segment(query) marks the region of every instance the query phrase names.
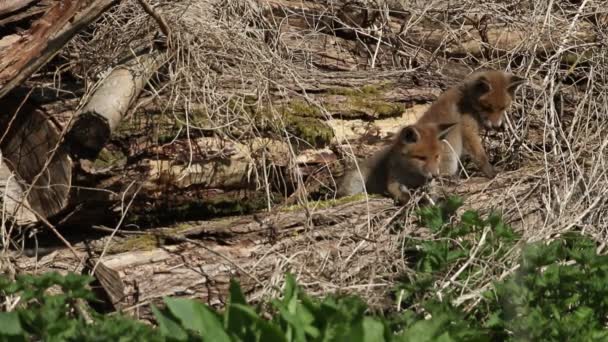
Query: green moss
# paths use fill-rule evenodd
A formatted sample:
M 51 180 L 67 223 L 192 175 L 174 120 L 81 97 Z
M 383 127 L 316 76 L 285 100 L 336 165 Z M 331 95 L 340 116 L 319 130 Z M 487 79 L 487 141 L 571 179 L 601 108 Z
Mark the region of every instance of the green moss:
M 561 62 L 566 64 L 569 65 L 575 65 L 588 62 L 590 61 L 594 54 L 594 50 L 585 50 L 587 51 L 579 52 L 572 52 L 568 51 L 562 54 L 561 58 Z
M 330 89 L 329 93 L 333 95 L 340 95 L 346 97 L 345 103 L 328 103 L 327 105 L 331 111 L 337 112 L 349 118 L 356 118 L 365 117 L 377 119 L 400 116 L 403 111 L 402 105 L 381 99 L 380 96 L 390 84 L 375 84 L 373 85 L 368 85 L 358 88 L 352 88 L 338 87 Z
M 319 147 L 323 147 L 329 144 L 334 135 L 334 131 L 322 118 L 322 111 L 317 107 L 300 100 L 294 100 L 272 108 L 266 107 L 258 108 L 255 114 L 256 126 L 262 131 L 269 131 L 284 137 L 284 129 L 298 139 L 291 140 L 297 145 Z
M 120 151 L 111 151 L 107 148 L 103 148 L 100 152 L 96 159 L 94 160 L 93 165 L 96 169 L 102 169 L 107 168 L 112 166 L 116 166 L 126 162 L 127 157 Z
M 371 95 L 378 95 L 380 94 L 382 90 L 386 89 L 387 85 L 386 82 L 385 84 L 373 85 L 366 85 L 362 87 L 361 86 L 361 90 L 364 94 Z
M 359 109 L 365 112 L 370 112 L 374 117 L 379 119 L 382 118 L 395 117 L 401 115 L 404 109 L 401 105 L 382 100 L 371 99 L 366 97 L 357 97 L 351 99 L 353 105 L 355 109 Z
M 328 124 L 321 120 L 316 118 L 295 116 L 296 115 L 287 115 L 285 118 L 286 129 L 292 134 L 305 142 L 304 144 L 319 148 L 328 145 L 334 136 L 334 131 Z
M 330 88 L 327 92 L 333 95 L 356 96 L 366 96 L 379 95 L 390 85 L 387 83 L 382 83 L 380 84 L 375 84 L 365 85 L 361 87 L 356 88 L 350 87 L 338 87 Z
M 161 241 L 157 236 L 151 235 L 137 235 L 128 237 L 123 240 L 111 245 L 110 250 L 113 253 L 118 253 L 130 251 L 140 251 L 151 250 L 158 247 Z
M 360 201 L 365 199 L 366 197 L 364 193 L 360 193 L 350 196 L 348 196 L 335 199 L 315 201 L 311 201 L 307 203 L 307 207 L 313 207 L 319 209 L 329 208 L 348 203 Z M 290 212 L 299 210 L 304 209 L 304 205 L 293 205 L 282 208 L 281 211 Z M 382 196 L 373 194 L 368 194 L 368 198 L 382 198 Z
M 307 103 L 301 100 L 291 100 L 287 105 L 282 108 L 284 114 L 297 116 L 304 117 L 313 117 L 317 118 L 322 117 L 322 113 L 320 109 L 313 105 Z
M 170 224 L 181 221 L 203 220 L 217 217 L 248 214 L 266 208 L 267 202 L 265 194 L 261 194 L 253 193 L 249 196 L 245 196 L 234 193 L 229 193 L 224 195 L 214 195 L 211 199 L 205 200 L 200 200 L 204 195 L 199 196 L 195 195 L 184 200 L 176 199 L 162 203 L 157 203 L 152 206 L 146 205 L 132 209 L 128 218 L 129 222 L 138 224 L 140 226 L 156 226 Z

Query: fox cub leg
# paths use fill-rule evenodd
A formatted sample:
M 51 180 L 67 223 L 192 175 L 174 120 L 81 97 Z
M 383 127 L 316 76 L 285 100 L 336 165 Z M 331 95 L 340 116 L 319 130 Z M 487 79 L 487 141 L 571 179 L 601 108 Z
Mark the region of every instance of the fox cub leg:
M 410 193 L 407 188 L 396 180 L 388 181 L 387 188 L 388 192 L 395 201 L 399 204 L 403 205 L 409 202 L 410 198 L 411 198 Z
M 458 170 L 459 163 L 459 159 L 462 154 L 463 149 L 461 128 L 459 124 L 452 131 L 448 133 L 444 140 L 442 142 L 442 147 L 440 165 L 440 174 L 444 176 L 452 176 L 457 174 Z
M 462 123 L 467 127 L 463 131 L 463 141 L 465 149 L 484 174 L 489 178 L 495 178 L 496 173 L 493 167 L 490 163 L 479 134 L 479 127 L 475 121 L 474 123 L 472 118 Z

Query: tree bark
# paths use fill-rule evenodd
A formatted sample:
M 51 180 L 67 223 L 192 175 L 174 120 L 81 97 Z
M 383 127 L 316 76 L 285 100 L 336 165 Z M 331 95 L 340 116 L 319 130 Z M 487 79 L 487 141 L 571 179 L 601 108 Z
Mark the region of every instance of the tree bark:
M 5 0 L 0 2 L 0 16 L 3 16 L 9 13 L 16 11 L 29 5 L 33 2 L 39 0 Z
M 6 219 L 11 220 L 20 225 L 24 225 L 36 222 L 38 217 L 28 209 L 30 206 L 25 194 L 19 183 L 16 175 L 9 168 L 6 162 L 2 157 L 0 167 L 0 191 L 2 198 L 2 212 L 4 213 L 2 220 Z
M 230 277 L 238 276 L 245 291 L 250 292 L 264 283 L 271 274 L 273 265 L 282 262 L 282 251 L 289 250 L 291 246 L 306 240 L 304 232 L 312 230 L 319 239 L 330 238 L 333 231 L 347 227 L 354 229 L 358 226 L 367 224 L 367 213 L 378 213 L 392 207 L 392 201 L 387 199 L 371 199 L 369 203 L 356 202 L 318 210 L 309 218 L 306 211 L 300 210 L 255 216 L 246 216 L 206 222 L 179 232 L 173 241 L 182 241 L 175 245 L 117 254 L 92 261 L 92 265 L 99 263 L 94 274 L 117 309 L 124 309 L 141 302 L 158 301 L 163 297 L 183 293 L 190 293 L 210 304 L 217 304 L 226 297 Z M 320 243 L 316 245 L 315 253 L 325 255 L 348 255 L 356 242 L 342 244 Z M 183 238 L 186 236 L 206 236 L 203 243 Z M 173 239 L 169 236 L 165 236 L 166 242 Z M 256 276 L 248 276 L 250 271 Z
M 0 141 L 0 148 L 10 170 L 17 176 L 23 192 L 32 210 L 44 217 L 52 216 L 62 210 L 66 205 L 71 184 L 72 170 L 72 163 L 66 152 L 60 147 L 61 133 L 59 129 L 40 108 L 29 102 L 27 98 L 14 93 L 0 100 L 0 106 L 4 112 L 0 119 L 0 127 L 3 134 Z
M 5 43 L 10 42 L 8 47 L 0 50 L 0 98 L 8 94 L 11 90 L 19 85 L 46 63 L 75 35 L 83 28 L 95 20 L 117 0 L 95 0 L 91 2 L 85 2 L 77 0 L 67 0 L 63 1 L 55 1 L 42 17 L 35 21 L 25 35 L 15 39 L 15 35 L 5 37 L 2 39 Z
M 138 98 L 143 88 L 162 63 L 164 54 L 156 52 L 151 54 L 140 56 L 125 64 L 114 69 L 102 82 L 92 95 L 85 106 L 77 115 L 67 134 L 66 143 L 71 154 L 76 157 L 81 157 L 89 159 L 94 159 L 105 145 L 133 102 Z

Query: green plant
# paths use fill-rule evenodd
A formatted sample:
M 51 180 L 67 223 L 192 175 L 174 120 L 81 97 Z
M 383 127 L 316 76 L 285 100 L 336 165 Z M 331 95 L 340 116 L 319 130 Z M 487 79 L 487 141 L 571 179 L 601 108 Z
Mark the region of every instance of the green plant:
M 39 276 L 27 275 L 20 276 L 13 282 L 0 276 L 0 298 L 9 299 L 18 299 L 18 304 L 14 311 L 0 313 L 0 341 L 26 341 L 34 339 L 40 339 L 46 341 L 93 341 L 102 339 L 124 341 L 140 340 L 153 341 L 160 341 L 152 329 L 134 320 L 126 320 L 119 316 L 105 316 L 90 312 L 93 319 L 93 324 L 87 324 L 84 318 L 78 314 L 77 303 L 79 299 L 86 300 L 93 300 L 94 296 L 87 286 L 92 279 L 87 276 L 68 274 L 64 276 L 54 273 L 47 273 Z M 47 291 L 52 288 L 59 290 L 59 294 L 51 294 Z
M 541 242 L 528 245 L 524 250 L 519 268 L 514 275 L 504 282 L 496 284 L 495 291 L 487 293 L 486 298 L 494 311 L 487 325 L 500 332 L 512 331 L 513 340 L 522 341 L 560 341 L 576 339 L 582 341 L 608 341 L 608 331 L 605 327 L 608 322 L 608 256 L 596 254 L 596 244 L 589 239 L 578 234 L 572 233 L 548 244 Z
M 455 282 L 466 279 L 470 282 L 475 282 L 483 274 L 480 269 L 484 264 L 480 262 L 465 265 L 468 259 L 473 257 L 488 262 L 499 259 L 509 252 L 519 240 L 520 236 L 509 226 L 505 224 L 500 215 L 493 213 L 484 218 L 480 217 L 478 212 L 469 210 L 463 213 L 459 219 L 455 219 L 456 212 L 462 206 L 462 202 L 459 198 L 451 197 L 439 205 L 420 208 L 418 213 L 421 226 L 428 228 L 433 234 L 433 238 L 424 240 L 413 238 L 408 239 L 404 245 L 405 253 L 415 272 L 399 285 L 397 289 L 406 306 L 421 302 L 431 297 L 437 290 L 436 285 L 439 280 L 452 277 Z M 444 293 L 448 298 L 453 288 L 446 286 Z
M 20 276 L 14 282 L 0 276 L 0 297 L 10 312 L 0 313 L 0 341 L 23 341 L 34 340 L 57 341 L 286 341 L 523 341 L 608 341 L 608 256 L 597 255 L 595 242 L 579 234 L 569 233 L 550 243 L 538 242 L 524 246 L 519 258 L 512 261 L 513 266 L 520 265 L 516 272 L 504 280 L 491 284 L 482 295 L 479 303 L 464 310 L 452 304 L 454 288 L 439 280 L 475 281 L 481 271 L 481 262 L 467 263 L 472 257 L 496 261 L 514 249 L 521 238 L 494 213 L 482 218 L 477 212 L 468 211 L 456 218 L 456 212 L 463 202 L 453 197 L 439 206 L 423 208 L 419 213 L 420 223 L 434 233 L 433 239 L 423 240 L 410 239 L 406 243 L 408 258 L 415 272 L 397 287 L 406 310 L 399 312 L 388 312 L 383 316 L 370 315 L 364 301 L 357 296 L 329 295 L 323 298 L 311 298 L 297 285 L 294 277 L 288 273 L 282 295 L 260 306 L 250 306 L 237 282 L 231 281 L 227 304 L 221 313 L 193 299 L 165 298 L 163 308 L 152 307 L 159 327 L 152 327 L 120 315 L 104 316 L 77 303 L 95 299 L 88 287 L 91 277 L 71 274 L 64 276 L 54 273 L 32 276 Z M 87 310 L 90 320 L 85 320 L 82 310 Z

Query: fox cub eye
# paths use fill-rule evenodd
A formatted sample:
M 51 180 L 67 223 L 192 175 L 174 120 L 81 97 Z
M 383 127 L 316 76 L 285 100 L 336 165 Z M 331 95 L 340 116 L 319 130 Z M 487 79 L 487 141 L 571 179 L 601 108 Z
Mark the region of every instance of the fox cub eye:
M 413 158 L 417 159 L 418 160 L 423 161 L 423 162 L 427 160 L 427 157 L 425 156 L 414 156 Z

